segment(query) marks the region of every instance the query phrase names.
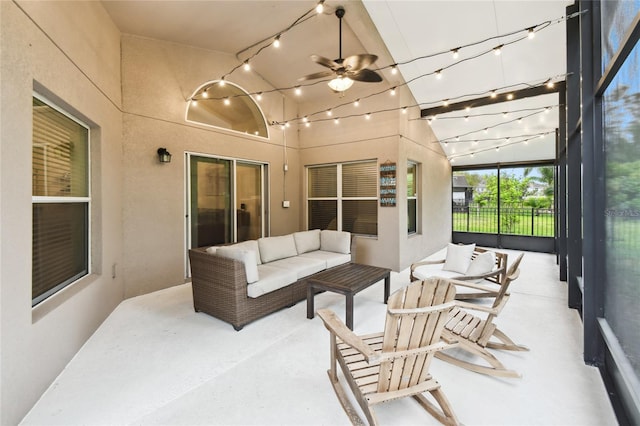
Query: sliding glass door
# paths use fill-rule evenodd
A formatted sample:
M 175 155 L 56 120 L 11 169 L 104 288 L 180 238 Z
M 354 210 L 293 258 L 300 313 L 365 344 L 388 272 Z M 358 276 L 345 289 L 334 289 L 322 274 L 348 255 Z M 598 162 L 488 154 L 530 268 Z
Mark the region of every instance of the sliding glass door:
M 187 208 L 188 248 L 199 247 L 244 241 L 262 237 L 266 231 L 264 210 L 266 194 L 265 188 L 267 165 L 232 159 L 225 159 L 192 154 L 187 154 L 189 199 Z

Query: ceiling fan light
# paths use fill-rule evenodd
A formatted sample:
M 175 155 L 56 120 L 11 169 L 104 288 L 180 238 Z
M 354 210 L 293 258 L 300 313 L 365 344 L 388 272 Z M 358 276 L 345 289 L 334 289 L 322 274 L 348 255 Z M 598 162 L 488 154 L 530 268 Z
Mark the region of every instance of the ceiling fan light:
M 333 90 L 337 92 L 341 92 L 345 91 L 351 87 L 353 85 L 354 81 L 347 77 L 337 77 L 332 80 L 328 82 L 328 86 Z

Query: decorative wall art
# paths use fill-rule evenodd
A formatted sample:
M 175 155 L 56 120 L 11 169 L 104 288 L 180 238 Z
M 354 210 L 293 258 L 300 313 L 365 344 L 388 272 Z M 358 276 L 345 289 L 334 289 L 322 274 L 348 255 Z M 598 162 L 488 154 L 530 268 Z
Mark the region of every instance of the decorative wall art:
M 396 207 L 396 163 L 388 161 L 380 165 L 380 207 Z

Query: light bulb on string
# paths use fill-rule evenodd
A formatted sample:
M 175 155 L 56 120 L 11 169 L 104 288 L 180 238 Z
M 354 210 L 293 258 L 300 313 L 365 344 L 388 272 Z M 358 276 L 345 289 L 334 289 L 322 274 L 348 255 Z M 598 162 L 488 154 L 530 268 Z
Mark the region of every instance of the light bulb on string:
M 451 50 L 453 59 L 458 59 L 459 55 L 459 49 L 461 48 L 456 48 Z
M 491 99 L 492 98 L 496 98 L 497 96 L 497 92 L 496 90 L 492 90 L 490 94 Z
M 302 94 L 302 90 L 301 90 L 300 86 L 296 86 L 295 89 L 295 94 L 299 96 Z
M 338 118 L 334 118 L 334 122 L 335 124 L 339 124 L 339 119 Z
M 322 14 L 324 10 L 324 0 L 321 0 L 317 5 L 315 9 L 317 14 Z
M 259 91 L 256 95 L 257 100 L 260 101 L 262 100 L 262 93 L 260 92 Z
M 360 103 L 359 99 L 356 99 L 354 102 L 354 106 L 357 107 L 358 107 Z
M 398 71 L 397 68 L 397 64 L 394 64 L 391 68 L 391 73 L 392 75 L 396 75 Z
M 510 93 L 507 95 L 507 99 L 509 100 L 513 100 L 514 96 L 512 93 Z
M 275 48 L 279 48 L 281 43 L 280 42 L 280 35 L 278 35 L 277 37 L 276 35 L 275 41 L 274 39 L 273 45 Z
M 368 120 L 371 118 L 371 113 L 367 113 L 365 116 L 365 119 Z
M 208 98 L 208 92 L 206 88 L 202 93 L 202 97 L 204 98 Z
M 444 70 L 440 69 L 435 72 L 435 74 L 437 79 L 441 79 L 442 77 L 442 71 Z
M 329 108 L 326 112 L 327 116 L 332 116 L 332 110 L 330 109 Z
M 251 69 L 251 67 L 248 60 L 247 59 L 244 63 L 243 67 L 245 71 L 250 71 Z
M 402 108 L 402 113 L 405 114 L 407 113 L 407 108 L 406 106 Z
M 449 101 L 450 100 L 447 99 L 443 100 L 443 106 L 445 106 L 445 107 L 449 105 Z
M 528 37 L 529 39 L 533 39 L 535 36 L 534 27 L 532 27 L 528 29 Z
M 221 87 L 225 86 L 226 82 L 225 83 L 225 79 L 226 78 L 222 77 L 219 82 L 219 84 Z
M 224 99 L 224 104 L 228 106 L 228 104 L 229 106 L 231 102 L 229 98 L 227 97 L 225 98 Z
M 396 89 L 397 88 L 393 87 L 390 92 L 391 97 L 392 96 L 395 96 L 396 94 Z
M 302 120 L 303 120 L 304 123 L 308 123 L 308 121 L 309 121 L 307 116 L 304 116 Z
M 493 48 L 493 50 L 495 55 L 497 56 L 501 54 L 502 47 L 505 45 L 500 45 Z
M 196 106 L 198 105 L 198 101 L 194 99 L 191 100 L 191 104 L 192 106 Z

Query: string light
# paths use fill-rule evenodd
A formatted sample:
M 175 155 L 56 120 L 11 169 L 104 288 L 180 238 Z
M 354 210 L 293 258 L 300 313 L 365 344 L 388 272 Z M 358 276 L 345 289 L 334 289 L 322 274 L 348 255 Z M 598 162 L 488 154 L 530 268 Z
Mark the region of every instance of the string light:
M 492 90 L 490 94 L 491 99 L 492 98 L 496 98 L 497 96 L 497 92 L 496 90 Z
M 587 11 L 581 11 L 573 14 L 552 20 L 545 21 L 533 26 L 501 34 L 451 49 L 448 49 L 441 52 L 425 55 L 408 60 L 401 63 L 396 63 L 391 66 L 393 75 L 397 72 L 397 66 L 400 64 L 407 64 L 419 60 L 432 57 L 446 53 L 451 53 L 456 60 L 458 58 L 460 49 L 481 44 L 491 40 L 496 40 L 515 35 L 524 31 L 528 31 L 525 36 L 498 46 L 498 49 L 506 45 L 511 44 L 526 38 L 531 38 L 535 32 L 541 31 L 553 25 L 563 22 L 583 14 Z M 256 56 L 269 46 L 280 47 L 282 34 L 283 35 L 295 27 L 324 12 L 324 4 L 325 0 L 320 0 L 315 6 L 296 19 L 289 25 L 281 30 L 275 35 L 269 36 L 264 39 L 244 48 L 236 53 L 236 57 L 240 57 L 245 52 L 255 47 L 262 45 L 258 50 L 251 55 L 243 62 L 236 66 L 229 72 L 222 77 L 227 76 Z M 473 58 L 462 59 L 461 62 Z M 388 68 L 383 66 L 381 69 Z
M 435 74 L 437 79 L 441 79 L 442 77 L 442 71 L 444 70 L 440 69 L 436 71 L 435 70 Z
M 354 106 L 357 107 L 359 106 L 360 102 L 359 98 L 358 100 L 357 98 L 354 102 Z
M 497 56 L 501 54 L 501 51 L 504 46 L 503 44 L 500 45 L 493 48 L 494 54 Z
M 257 100 L 260 101 L 262 100 L 262 92 L 258 92 L 256 96 Z
M 513 100 L 514 96 L 513 93 L 509 93 L 507 96 L 508 101 L 509 100 Z
M 309 122 L 308 117 L 309 116 L 304 116 L 303 118 L 303 122 L 306 123 L 308 123 Z
M 219 85 L 222 87 L 224 87 L 226 84 L 224 77 L 222 77 L 219 82 Z
M 406 106 L 402 108 L 402 113 L 405 114 L 407 113 L 407 108 Z
M 302 94 L 302 90 L 301 90 L 300 86 L 296 86 L 295 90 L 295 94 L 299 96 Z
M 326 112 L 327 116 L 332 116 L 332 110 L 330 109 L 329 108 Z
M 205 89 L 202 94 L 202 97 L 206 99 L 207 97 L 208 99 L 208 90 Z
M 228 97 L 224 99 L 224 104 L 228 106 L 228 104 L 229 106 L 231 102 L 229 98 Z
M 534 32 L 535 27 L 530 27 L 528 30 L 528 39 L 533 39 L 535 36 L 535 30 Z
M 365 119 L 368 120 L 371 118 L 371 113 L 367 113 L 365 116 Z
M 339 119 L 337 118 L 335 118 L 334 121 L 335 124 L 339 124 Z
M 450 100 L 447 99 L 443 100 L 443 106 L 445 106 L 445 107 L 449 105 L 449 101 Z
M 244 63 L 243 67 L 245 71 L 250 71 L 251 69 L 251 67 L 248 60 L 247 59 Z
M 491 150 L 500 151 L 500 148 L 502 148 L 518 144 L 522 144 L 527 145 L 529 141 L 535 139 L 539 138 L 543 138 L 549 134 L 555 134 L 555 130 L 551 130 L 543 133 L 532 135 L 523 135 L 518 137 L 525 138 L 520 140 L 514 141 L 493 147 L 489 147 L 482 149 L 476 149 L 469 153 L 461 153 L 457 155 L 453 155 L 449 157 L 449 160 L 452 161 L 457 158 L 468 156 L 472 156 L 473 157 L 475 153 L 479 153 L 486 152 Z M 476 141 L 474 141 L 475 146 Z
M 194 99 L 191 100 L 191 105 L 195 107 L 196 106 L 198 105 L 198 101 Z
M 391 70 L 392 75 L 396 75 L 398 71 L 397 68 L 397 64 L 393 64 L 395 65 L 392 65 Z
M 393 87 L 390 92 L 391 97 L 392 96 L 395 96 L 396 94 L 396 87 Z

